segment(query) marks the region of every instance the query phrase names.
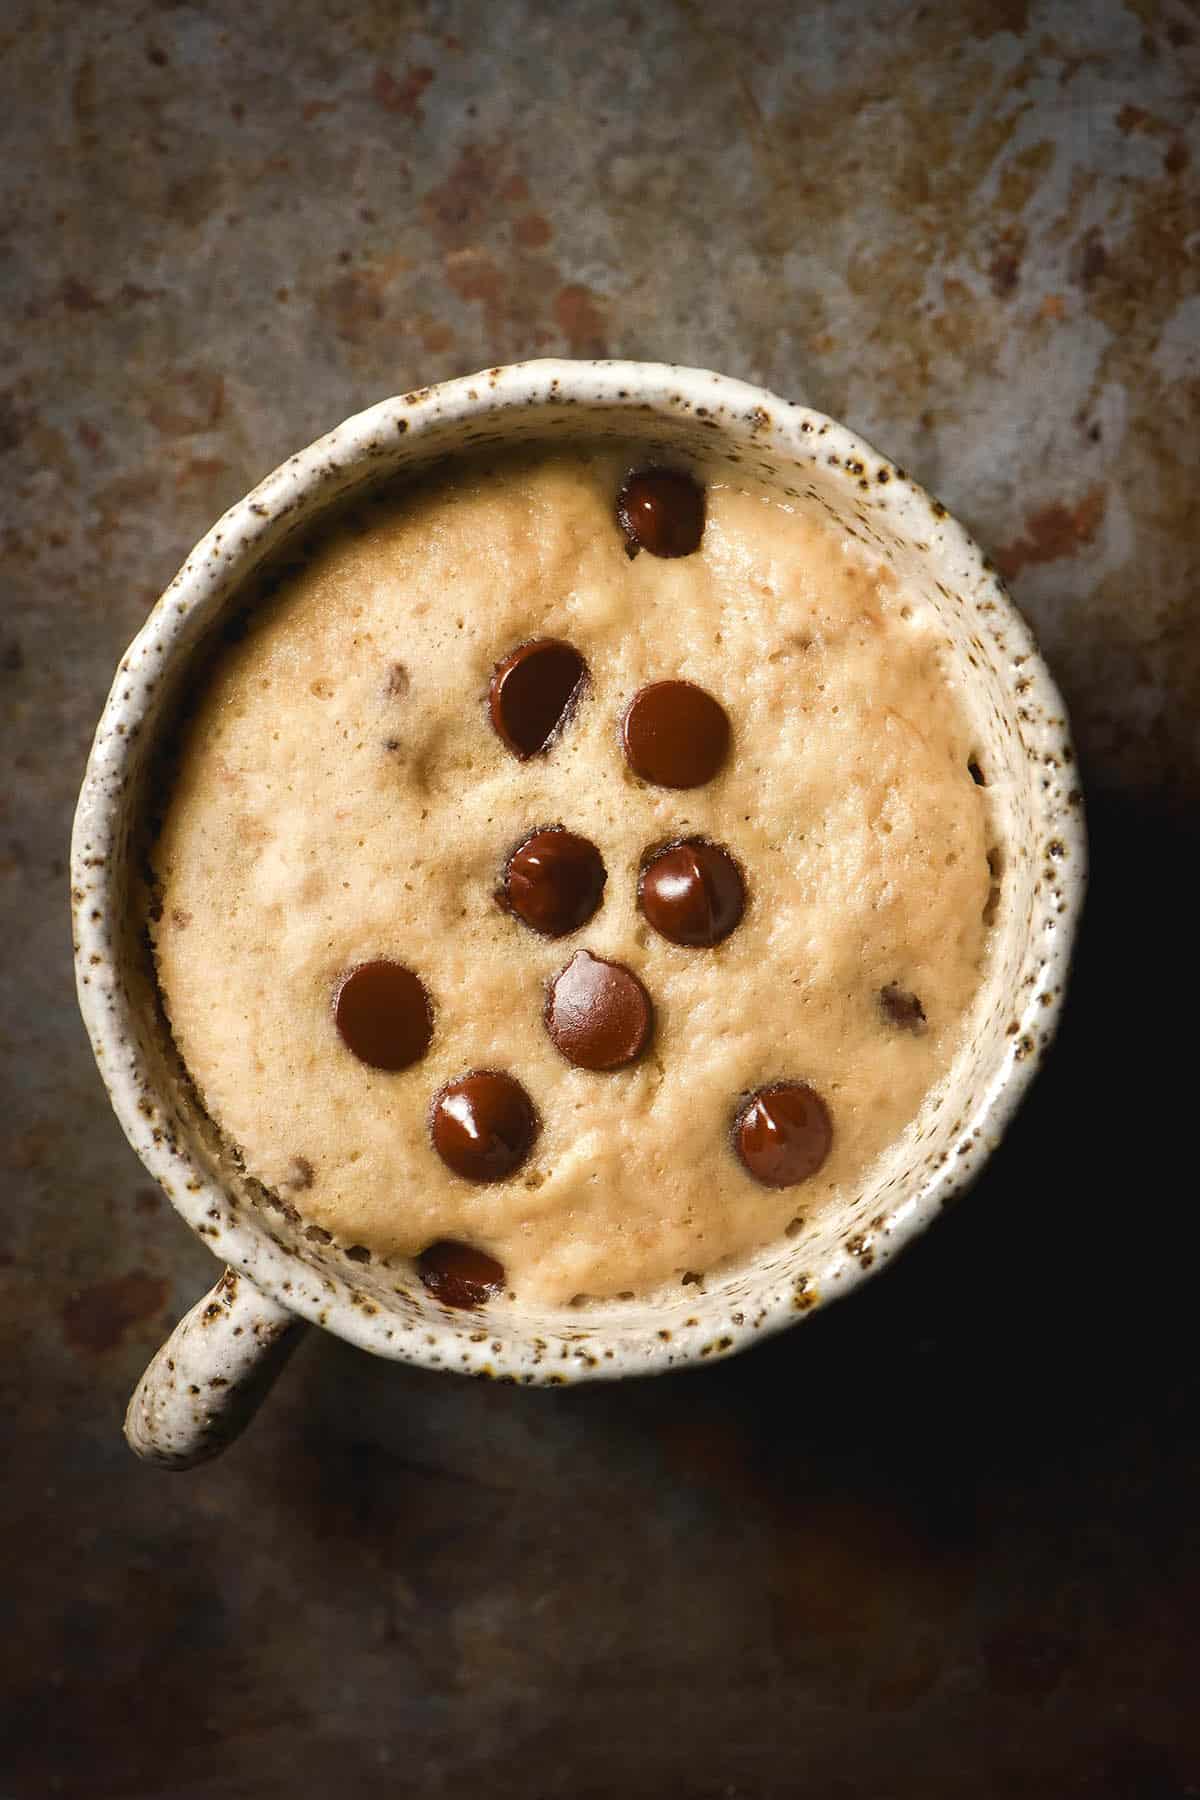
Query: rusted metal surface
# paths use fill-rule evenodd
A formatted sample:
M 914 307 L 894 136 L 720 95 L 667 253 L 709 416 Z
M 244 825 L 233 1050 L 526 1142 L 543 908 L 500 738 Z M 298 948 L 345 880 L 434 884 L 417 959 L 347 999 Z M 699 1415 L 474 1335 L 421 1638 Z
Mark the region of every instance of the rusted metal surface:
M 1200 18 L 1173 0 L 965 0 L 964 5 L 513 4 L 34 4 L 0 22 L 5 122 L 0 450 L 4 469 L 4 940 L 0 1405 L 9 1424 L 0 1511 L 6 1555 L 0 1663 L 0 1796 L 144 1800 L 343 1793 L 718 1797 L 1010 1795 L 1165 1800 L 1200 1792 L 1200 1578 L 1194 1190 L 1175 1037 L 1190 1022 L 1195 906 L 1187 881 L 1200 779 L 1200 535 L 1193 486 L 1200 450 Z M 161 1335 L 212 1280 L 212 1264 L 140 1173 L 111 1119 L 73 1008 L 64 892 L 67 825 L 92 727 L 119 652 L 197 534 L 279 458 L 369 400 L 444 375 L 539 352 L 665 356 L 748 376 L 838 414 L 922 476 L 992 549 L 1038 629 L 1074 712 L 1096 846 L 1093 900 L 1062 1044 L 986 1183 L 898 1268 L 842 1309 L 726 1367 L 654 1384 L 536 1395 L 383 1367 L 314 1333 L 250 1436 L 217 1465 L 174 1479 L 138 1467 L 119 1435 L 126 1396 Z

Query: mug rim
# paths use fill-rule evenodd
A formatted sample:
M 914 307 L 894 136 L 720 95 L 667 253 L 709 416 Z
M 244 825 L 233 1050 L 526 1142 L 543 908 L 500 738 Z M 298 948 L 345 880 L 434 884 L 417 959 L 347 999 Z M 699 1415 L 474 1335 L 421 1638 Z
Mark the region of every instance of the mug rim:
M 380 401 L 293 454 L 225 512 L 187 557 L 124 654 L 101 714 L 77 803 L 70 861 L 78 1004 L 114 1111 L 140 1161 L 205 1245 L 285 1307 L 368 1351 L 418 1364 L 537 1384 L 650 1373 L 739 1349 L 800 1319 L 876 1271 L 935 1219 L 951 1195 L 970 1185 L 1004 1132 L 1057 1028 L 1086 880 L 1086 836 L 1065 706 L 1029 628 L 971 535 L 918 482 L 850 429 L 801 403 L 711 371 L 661 363 L 540 359 L 481 371 Z M 333 1271 L 317 1270 L 274 1236 L 261 1213 L 252 1224 L 171 1128 L 174 1109 L 139 1048 L 137 1007 L 122 976 L 123 938 L 114 910 L 121 907 L 126 791 L 141 732 L 167 669 L 192 654 L 191 629 L 200 610 L 220 612 L 283 535 L 335 505 L 392 454 L 436 430 L 531 407 L 571 406 L 585 436 L 588 410 L 628 410 L 631 437 L 648 413 L 702 423 L 729 440 L 790 461 L 812 454 L 819 439 L 822 460 L 874 491 L 886 486 L 886 509 L 954 588 L 986 601 L 1002 623 L 1006 650 L 1021 652 L 1020 733 L 1027 760 L 1054 762 L 1064 779 L 1033 786 L 1035 829 L 1065 850 L 1055 927 L 1018 1009 L 1012 1045 L 963 1117 L 956 1155 L 898 1195 L 868 1259 L 836 1251 L 815 1269 L 811 1291 L 784 1277 L 740 1328 L 723 1313 L 719 1341 L 699 1295 L 687 1326 L 598 1357 L 585 1348 L 546 1359 L 522 1330 L 474 1346 L 458 1320 L 440 1326 L 424 1316 L 411 1328 Z M 774 1242 L 742 1260 L 751 1267 Z M 1005 691 L 1016 718 L 1019 705 L 1010 685 Z

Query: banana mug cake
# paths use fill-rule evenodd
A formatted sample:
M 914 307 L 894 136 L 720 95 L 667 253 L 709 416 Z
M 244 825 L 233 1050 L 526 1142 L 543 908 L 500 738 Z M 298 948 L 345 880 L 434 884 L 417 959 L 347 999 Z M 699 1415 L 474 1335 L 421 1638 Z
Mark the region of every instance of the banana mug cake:
M 160 989 L 177 1046 L 205 1107 L 242 1166 L 318 1240 L 359 1259 L 413 1260 L 427 1288 L 449 1305 L 477 1305 L 502 1292 L 536 1305 L 657 1291 L 730 1263 L 852 1198 L 949 1070 L 985 963 L 995 888 L 972 732 L 935 611 L 846 533 L 720 463 L 653 461 L 622 445 L 467 456 L 346 516 L 262 599 L 210 668 L 179 742 L 153 856 L 153 941 Z

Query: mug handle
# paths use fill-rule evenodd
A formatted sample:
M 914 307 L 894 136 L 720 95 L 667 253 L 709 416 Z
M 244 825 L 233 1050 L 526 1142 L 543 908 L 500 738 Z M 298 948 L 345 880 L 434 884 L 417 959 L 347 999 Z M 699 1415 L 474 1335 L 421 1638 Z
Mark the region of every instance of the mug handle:
M 124 1425 L 125 1438 L 136 1455 L 160 1468 L 186 1470 L 219 1454 L 249 1422 L 302 1336 L 304 1322 L 264 1293 L 247 1276 L 227 1268 L 213 1289 L 186 1314 L 150 1363 L 129 1402 Z

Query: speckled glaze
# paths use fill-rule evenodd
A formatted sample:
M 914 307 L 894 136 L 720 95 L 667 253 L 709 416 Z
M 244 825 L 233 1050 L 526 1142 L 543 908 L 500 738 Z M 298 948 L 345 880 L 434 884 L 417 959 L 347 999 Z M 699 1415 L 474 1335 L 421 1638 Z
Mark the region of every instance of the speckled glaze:
M 138 1455 L 167 1469 L 186 1469 L 215 1455 L 241 1431 L 299 1340 L 303 1322 L 233 1270 L 227 1268 L 212 1290 L 189 1311 L 148 1366 L 129 1403 L 124 1426 L 126 1439 Z
M 76 814 L 71 860 L 79 1002 L 113 1106 L 134 1148 L 182 1216 L 263 1301 L 258 1315 L 279 1326 L 279 1309 L 321 1325 L 371 1352 L 425 1365 L 536 1385 L 651 1372 L 729 1353 L 825 1304 L 882 1265 L 972 1180 L 1009 1120 L 1056 1025 L 1085 878 L 1085 832 L 1064 705 L 1025 625 L 975 544 L 934 498 L 844 427 L 796 403 L 712 373 L 654 363 L 533 361 L 411 392 L 359 414 L 281 466 L 219 521 L 188 558 L 122 661 L 97 731 Z M 936 606 L 967 676 L 1000 871 L 995 948 L 976 1023 L 954 1066 L 949 1084 L 844 1212 L 730 1270 L 666 1296 L 535 1312 L 503 1299 L 477 1313 L 453 1312 L 430 1299 L 407 1262 L 360 1264 L 306 1238 L 301 1225 L 230 1166 L 178 1069 L 130 902 L 150 761 L 192 653 L 261 563 L 291 533 L 355 490 L 463 447 L 562 436 L 636 437 L 653 449 L 714 455 L 830 518 L 891 564 Z M 131 1408 L 130 1439 L 141 1452 L 179 1467 L 225 1440 L 242 1403 L 227 1390 L 262 1384 L 255 1365 L 218 1333 L 207 1373 L 225 1381 L 225 1409 L 193 1408 L 188 1420 L 157 1393 L 166 1364 L 157 1358 Z M 193 1311 L 162 1355 L 171 1360 L 183 1332 L 193 1381 L 203 1389 L 204 1343 Z

